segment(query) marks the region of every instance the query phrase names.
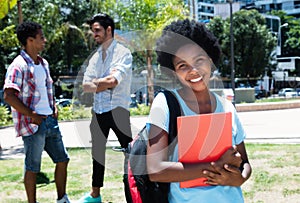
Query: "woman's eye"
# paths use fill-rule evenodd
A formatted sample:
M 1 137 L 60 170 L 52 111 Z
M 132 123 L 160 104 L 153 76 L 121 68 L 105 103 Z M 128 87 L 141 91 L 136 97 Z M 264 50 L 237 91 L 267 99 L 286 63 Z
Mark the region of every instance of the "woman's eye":
M 186 68 L 188 66 L 185 64 L 181 64 L 177 66 L 177 69 L 181 70 Z
M 201 58 L 200 58 L 196 60 L 195 63 L 197 65 L 198 65 L 202 64 L 204 60 Z

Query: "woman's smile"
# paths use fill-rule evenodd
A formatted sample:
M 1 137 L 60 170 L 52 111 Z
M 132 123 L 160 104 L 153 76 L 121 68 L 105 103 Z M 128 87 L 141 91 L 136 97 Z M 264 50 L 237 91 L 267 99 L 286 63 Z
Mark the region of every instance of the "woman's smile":
M 190 80 L 190 82 L 195 83 L 200 81 L 204 78 L 201 76 L 197 78 L 195 78 Z

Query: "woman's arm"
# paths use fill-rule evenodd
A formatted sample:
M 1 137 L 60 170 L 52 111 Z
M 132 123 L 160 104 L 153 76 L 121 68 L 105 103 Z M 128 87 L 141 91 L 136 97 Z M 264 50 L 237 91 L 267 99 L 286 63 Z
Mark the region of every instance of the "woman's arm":
M 163 130 L 155 125 L 151 125 L 149 135 L 149 144 L 147 150 L 147 166 L 150 180 L 160 182 L 180 182 L 194 179 L 207 176 L 202 172 L 206 170 L 215 171 L 214 167 L 209 163 L 185 164 L 179 162 L 174 162 L 168 161 L 168 134 Z M 235 150 L 232 148 L 226 152 L 228 156 L 224 157 L 222 164 L 229 163 L 229 158 L 235 160 L 233 161 L 241 163 L 240 157 L 235 155 Z
M 239 152 L 242 159 L 242 162 L 241 171 L 239 167 L 228 164 L 224 164 L 217 161 L 216 162 L 212 162 L 211 164 L 214 169 L 214 171 L 207 170 L 203 171 L 204 175 L 208 179 L 207 184 L 216 185 L 224 185 L 237 186 L 241 186 L 250 176 L 252 171 L 250 163 L 249 163 L 247 154 L 244 142 L 243 142 L 236 146 L 238 151 Z

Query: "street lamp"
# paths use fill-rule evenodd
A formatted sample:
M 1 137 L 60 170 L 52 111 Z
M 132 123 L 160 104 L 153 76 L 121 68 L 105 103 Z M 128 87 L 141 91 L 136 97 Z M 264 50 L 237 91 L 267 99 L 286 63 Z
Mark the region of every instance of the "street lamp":
M 145 94 L 145 104 L 147 107 L 147 102 L 148 92 L 147 88 L 148 90 L 147 85 L 147 77 L 148 71 L 147 70 L 143 70 L 140 74 L 144 77 L 144 86 L 145 90 L 144 88 Z
M 276 52 L 277 56 L 279 56 L 281 55 L 282 45 L 282 35 L 281 30 L 283 27 L 287 27 L 288 25 L 288 23 L 284 23 L 283 25 L 279 26 L 278 34 L 277 39 L 278 43 L 276 43 L 280 46 L 277 48 L 277 54 Z
M 232 6 L 233 0 L 228 0 L 230 7 L 230 39 L 231 61 L 231 83 L 233 94 L 233 96 L 234 94 L 232 102 L 234 106 L 235 104 L 235 75 L 234 58 L 234 51 L 233 30 L 233 23 Z

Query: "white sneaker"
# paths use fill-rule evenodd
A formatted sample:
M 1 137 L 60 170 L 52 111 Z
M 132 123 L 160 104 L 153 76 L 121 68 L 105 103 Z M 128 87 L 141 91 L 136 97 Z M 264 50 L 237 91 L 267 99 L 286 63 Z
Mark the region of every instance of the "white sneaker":
M 57 199 L 57 203 L 71 203 L 71 202 L 68 197 L 67 194 L 65 194 L 62 199 L 58 200 Z

